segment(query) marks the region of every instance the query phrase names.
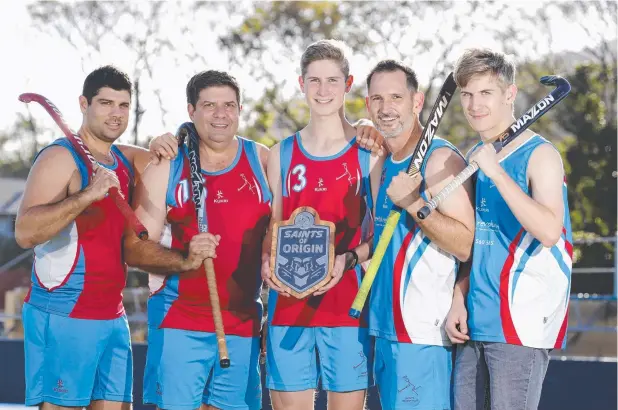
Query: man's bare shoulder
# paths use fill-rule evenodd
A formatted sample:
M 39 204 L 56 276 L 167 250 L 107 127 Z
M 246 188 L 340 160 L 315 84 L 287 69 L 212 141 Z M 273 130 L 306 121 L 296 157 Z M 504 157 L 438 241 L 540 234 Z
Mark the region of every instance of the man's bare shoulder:
M 528 172 L 532 168 L 537 169 L 540 171 L 545 169 L 545 167 L 552 167 L 563 169 L 563 163 L 562 158 L 556 147 L 555 147 L 550 143 L 544 143 L 533 149 L 528 165 Z
M 254 141 L 259 158 L 261 163 L 263 167 L 266 167 L 269 155 L 270 149 L 265 145 Z
M 282 142 L 280 141 L 271 147 L 268 152 L 268 157 L 274 157 L 276 156 L 278 158 L 281 148 Z
M 162 157 L 159 162 L 155 164 L 151 162 L 144 169 L 142 178 L 145 179 L 149 177 L 152 178 L 153 176 L 160 177 L 164 175 L 168 175 L 170 171 L 172 162 L 174 160 L 169 160 Z M 161 181 L 167 183 L 167 179 L 163 179 L 165 180 Z
M 432 152 L 428 159 L 427 167 L 427 171 L 438 172 L 441 170 L 458 171 L 464 170 L 466 162 L 459 152 L 449 147 L 444 146 L 436 149 Z
M 41 151 L 36 160 L 34 165 L 38 168 L 44 169 L 47 172 L 56 172 L 71 171 L 77 169 L 77 166 L 74 160 L 73 155 L 68 148 L 58 145 L 53 145 L 46 148 Z
M 131 164 L 135 165 L 138 161 L 145 162 L 149 159 L 151 154 L 149 150 L 139 146 L 135 145 L 127 144 L 122 144 L 118 143 L 114 145 L 118 148 Z

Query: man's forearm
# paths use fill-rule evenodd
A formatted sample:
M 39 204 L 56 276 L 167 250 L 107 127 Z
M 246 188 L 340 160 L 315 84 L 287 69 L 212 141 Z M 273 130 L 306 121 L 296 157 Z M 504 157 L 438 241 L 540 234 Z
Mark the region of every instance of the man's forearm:
M 271 255 L 272 247 L 272 233 L 274 228 L 274 224 L 275 224 L 274 218 L 271 218 L 269 225 L 262 242 L 262 255 L 266 255 L 269 256 Z
M 460 264 L 458 275 L 454 288 L 453 299 L 454 302 L 459 302 L 465 304 L 467 297 L 469 289 L 469 282 L 471 265 L 471 261 L 469 261 L 464 263 Z
M 356 253 L 358 255 L 358 259 L 357 264 L 360 264 L 370 259 L 372 255 L 373 245 L 373 236 L 367 240 L 367 241 L 363 242 L 359 245 L 353 249 Z
M 525 230 L 547 247 L 553 246 L 559 238 L 562 230 L 563 220 L 557 220 L 556 216 L 547 208 L 537 202 L 523 191 L 504 171 L 492 179 L 496 187 L 514 215 Z
M 51 239 L 68 226 L 81 213 L 93 202 L 87 190 L 83 190 L 55 203 L 35 206 L 26 210 L 23 214 L 19 215 L 16 221 L 15 232 L 15 236 L 18 244 L 23 248 L 30 248 L 45 242 Z
M 136 238 L 132 238 L 125 241 L 124 251 L 126 263 L 131 266 L 136 267 L 145 271 L 157 274 L 168 275 L 179 273 L 187 270 L 187 261 L 183 254 L 179 251 L 166 248 L 155 242 L 146 240 L 142 241 Z
M 469 259 L 471 251 L 474 234 L 464 224 L 437 211 L 432 212 L 430 216 L 423 220 L 418 218 L 417 213 L 423 204 L 413 204 L 406 209 L 423 231 L 423 233 L 427 236 L 441 249 L 453 255 L 461 261 L 465 261 Z

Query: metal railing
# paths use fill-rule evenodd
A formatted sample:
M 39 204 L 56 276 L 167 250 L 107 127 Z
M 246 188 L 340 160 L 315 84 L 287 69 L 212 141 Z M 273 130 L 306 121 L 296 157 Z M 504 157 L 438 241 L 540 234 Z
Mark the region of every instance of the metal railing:
M 601 294 L 580 292 L 570 294 L 570 312 L 572 322 L 569 326 L 569 331 L 576 332 L 617 332 L 616 326 L 596 325 L 597 322 L 603 321 L 603 317 L 607 315 L 608 309 L 614 311 L 618 295 L 618 232 L 614 237 L 599 237 L 575 240 L 573 245 L 608 243 L 614 243 L 613 267 L 585 267 L 572 269 L 573 275 L 613 275 L 613 292 L 609 294 Z M 127 305 L 128 321 L 139 326 L 145 324 L 147 319 L 144 295 L 148 290 L 141 288 L 126 288 L 125 293 L 125 305 Z M 32 251 L 27 250 L 0 267 L 0 274 L 4 273 L 30 256 Z M 0 312 L 0 323 L 21 321 L 21 315 Z M 595 301 L 592 312 L 584 312 L 583 305 Z M 5 335 L 11 330 L 4 327 L 4 331 L 0 333 L 0 337 Z
M 569 332 L 616 332 L 615 315 L 613 319 L 614 324 L 610 326 L 606 325 L 599 325 L 596 323 L 605 321 L 610 313 L 616 313 L 616 305 L 618 294 L 618 231 L 614 237 L 600 237 L 574 240 L 574 245 L 602 243 L 614 243 L 613 267 L 598 267 L 572 268 L 573 275 L 582 275 L 613 274 L 613 292 L 610 294 L 600 294 L 581 292 L 570 294 L 570 310 L 571 318 L 575 323 L 569 325 Z M 589 304 L 589 302 L 595 302 L 591 310 L 584 315 L 582 311 L 582 304 Z

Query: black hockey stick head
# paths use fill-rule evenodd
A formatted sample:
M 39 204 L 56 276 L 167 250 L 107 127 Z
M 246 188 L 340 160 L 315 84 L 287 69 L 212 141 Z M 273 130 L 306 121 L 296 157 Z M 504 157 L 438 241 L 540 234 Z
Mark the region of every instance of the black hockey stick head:
M 544 76 L 540 78 L 540 82 L 545 85 L 549 86 L 562 87 L 567 86 L 570 90 L 570 85 L 568 81 L 564 78 L 560 76 L 556 75 L 547 75 L 549 76 Z
M 564 78 L 560 76 L 556 75 L 550 75 L 541 77 L 540 82 L 544 85 L 549 86 L 553 86 L 556 88 L 552 93 L 556 99 L 556 103 L 561 100 L 569 94 L 571 90 L 571 86 L 569 82 Z
M 186 143 L 188 144 L 189 140 L 196 132 L 194 128 L 194 124 L 191 122 L 186 122 L 180 125 L 176 133 L 176 136 L 178 140 L 178 145 L 181 146 Z

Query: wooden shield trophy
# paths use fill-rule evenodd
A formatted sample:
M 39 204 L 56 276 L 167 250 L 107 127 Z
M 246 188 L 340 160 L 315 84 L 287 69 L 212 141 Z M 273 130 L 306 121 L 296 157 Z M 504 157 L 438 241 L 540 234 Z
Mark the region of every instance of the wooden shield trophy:
M 288 221 L 275 222 L 273 230 L 271 257 L 270 263 L 273 282 L 298 299 L 302 299 L 328 283 L 332 278 L 330 274 L 334 264 L 334 250 L 335 228 L 333 222 L 321 221 L 316 210 L 310 207 L 299 207 L 291 215 Z

